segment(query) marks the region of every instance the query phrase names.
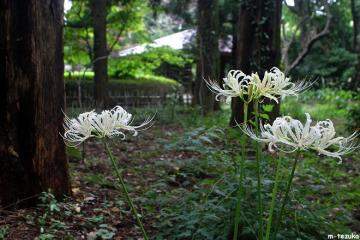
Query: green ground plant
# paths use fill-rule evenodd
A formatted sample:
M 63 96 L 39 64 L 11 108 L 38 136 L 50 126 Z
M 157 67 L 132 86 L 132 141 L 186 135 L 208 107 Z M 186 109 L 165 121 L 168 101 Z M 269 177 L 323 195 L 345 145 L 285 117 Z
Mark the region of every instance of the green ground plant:
M 246 161 L 247 173 L 245 179 L 246 193 L 241 200 L 242 210 L 240 220 L 229 216 L 234 210 L 234 206 L 237 198 L 236 193 L 241 185 L 236 184 L 234 180 L 240 176 L 236 174 L 236 164 L 228 165 L 230 167 L 234 167 L 232 175 L 232 187 L 229 191 L 229 185 L 217 184 L 222 180 L 221 167 L 215 173 L 214 185 L 210 187 L 202 186 L 192 190 L 186 195 L 186 188 L 180 192 L 178 197 L 168 199 L 176 199 L 173 204 L 178 207 L 163 210 L 164 218 L 169 220 L 162 221 L 159 227 L 160 233 L 156 239 L 229 239 L 232 234 L 234 222 L 239 222 L 240 238 L 249 239 L 259 239 L 265 237 L 265 239 L 322 239 L 327 233 L 336 232 L 348 233 L 352 231 L 347 226 L 351 221 L 351 210 L 354 208 L 342 209 L 342 214 L 332 214 L 331 207 L 342 204 L 340 202 L 323 204 L 322 199 L 326 193 L 316 194 L 307 189 L 307 183 L 301 182 L 311 179 L 314 189 L 331 189 L 326 184 L 334 184 L 338 181 L 333 174 L 347 171 L 334 165 L 331 175 L 321 175 L 311 172 L 306 172 L 306 178 L 301 180 L 300 176 L 305 170 L 322 168 L 321 161 L 325 161 L 334 164 L 334 160 L 327 157 L 320 158 L 313 154 L 298 151 L 294 165 L 294 155 L 283 155 L 278 162 L 273 157 L 255 156 L 262 161 Z M 317 102 L 323 98 L 328 106 L 334 103 L 340 108 L 345 105 L 352 104 L 352 93 L 343 91 L 336 96 L 325 89 L 323 95 Z M 213 206 L 202 206 L 204 195 L 207 203 L 211 201 L 213 190 L 220 186 L 226 188 L 216 191 L 221 195 L 220 200 L 215 198 L 215 202 L 221 202 Z M 215 154 L 213 149 L 209 149 L 203 157 L 198 160 L 208 164 Z M 258 218 L 260 212 L 261 219 L 267 219 L 266 234 L 261 232 L 262 225 Z M 235 155 L 231 155 L 231 150 L 227 148 L 225 156 L 232 158 L 242 159 L 238 150 Z M 314 99 L 311 91 L 303 103 L 299 101 L 298 105 L 302 107 Z M 281 207 L 275 208 L 275 202 L 279 191 L 282 199 Z M 277 219 L 274 223 L 274 233 L 271 234 L 272 217 L 277 215 Z M 333 114 L 339 117 L 345 117 L 341 109 Z M 312 166 L 304 168 L 305 163 L 314 159 L 318 162 L 311 161 Z M 263 212 L 258 208 L 259 204 L 263 204 L 264 209 L 270 209 Z M 317 111 L 317 117 L 321 118 L 325 112 Z M 255 143 L 251 143 L 246 152 L 250 152 Z M 196 145 L 203 144 L 204 149 L 210 147 L 199 141 Z M 257 197 L 259 201 L 255 205 L 251 205 Z M 353 195 L 352 202 L 356 201 L 357 197 Z M 217 161 L 224 162 L 217 155 Z M 285 103 L 285 112 L 289 102 Z M 293 100 L 290 104 L 294 110 Z M 260 192 L 262 199 L 258 198 Z M 239 238 L 235 234 L 234 239 Z M 260 181 L 262 186 L 258 187 Z M 300 111 L 295 112 L 300 115 Z
M 227 239 L 232 237 L 232 227 L 235 219 L 231 215 L 236 204 L 237 178 L 233 159 L 240 158 L 238 151 L 240 145 L 233 141 L 241 136 L 241 131 L 237 129 L 226 128 L 220 145 L 218 141 L 215 152 L 213 145 L 199 142 L 198 148 L 202 148 L 206 154 L 202 154 L 198 159 L 184 162 L 180 175 L 186 178 L 197 176 L 195 183 L 191 188 L 187 185 L 162 194 L 153 194 L 161 184 L 157 182 L 150 186 L 150 190 L 143 195 L 148 204 L 161 210 L 159 219 L 153 239 Z M 278 231 L 277 239 L 323 239 L 327 234 L 335 232 L 348 233 L 352 231 L 349 227 L 354 221 L 353 211 L 359 200 L 359 179 L 347 173 L 349 167 L 360 167 L 346 164 L 338 165 L 334 159 L 323 157 L 319 160 L 318 156 L 314 153 L 304 153 L 297 170 L 293 187 L 289 195 L 291 204 L 286 210 L 283 221 L 283 228 Z M 240 238 L 249 239 L 256 239 L 257 213 L 255 205 L 256 193 L 256 169 L 254 159 L 247 159 L 245 184 L 252 187 L 247 189 L 246 196 L 242 201 L 243 209 L 240 222 L 241 229 Z M 272 156 L 263 158 L 262 164 L 264 209 L 270 209 L 272 187 L 274 180 L 276 163 Z M 291 168 L 293 158 L 285 156 L 282 162 L 282 171 Z M 284 192 L 286 187 L 285 181 L 280 181 L 277 192 Z M 229 123 L 218 116 L 218 126 L 225 126 Z M 353 154 L 350 158 L 359 159 L 359 154 Z M 249 141 L 247 152 L 251 151 L 252 145 Z M 170 147 L 174 146 L 174 140 L 168 143 Z M 275 208 L 275 214 L 280 213 Z M 180 138 L 180 144 L 184 144 Z

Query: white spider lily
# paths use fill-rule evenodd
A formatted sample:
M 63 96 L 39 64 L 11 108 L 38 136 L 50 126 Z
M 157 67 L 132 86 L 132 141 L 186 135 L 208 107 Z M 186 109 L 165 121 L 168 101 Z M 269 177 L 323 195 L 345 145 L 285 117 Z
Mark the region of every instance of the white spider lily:
M 210 90 L 216 94 L 216 101 L 221 97 L 225 97 L 228 104 L 233 97 L 240 97 L 244 101 L 248 103 L 253 99 L 258 99 L 265 97 L 273 100 L 277 102 L 279 97 L 296 96 L 300 93 L 308 88 L 312 85 L 312 82 L 308 83 L 304 81 L 297 83 L 290 82 L 290 78 L 285 76 L 286 75 L 274 66 L 269 72 L 265 71 L 263 79 L 260 79 L 258 73 L 252 73 L 251 76 L 245 74 L 239 70 L 233 70 L 229 71 L 227 77 L 222 79 L 225 81 L 222 87 L 216 81 L 208 80 L 210 81 L 205 81 Z
M 230 102 L 232 97 L 239 97 L 245 101 L 250 102 L 252 96 L 250 88 L 249 90 L 250 84 L 250 76 L 249 76 L 238 70 L 230 70 L 226 78 L 223 78 L 224 83 L 221 88 L 220 86 L 216 81 L 208 80 L 210 81 L 205 81 L 210 90 L 216 94 L 215 100 L 216 98 L 217 102 L 222 96 L 226 98 L 226 102 L 228 103 Z M 244 97 L 247 96 L 246 98 Z
M 121 131 L 120 132 L 121 129 L 116 127 L 116 119 L 113 114 L 114 113 L 114 109 L 110 110 L 105 110 L 95 116 L 92 120 L 92 126 L 94 127 L 94 131 L 97 133 L 100 138 L 107 137 L 113 137 L 121 135 L 123 139 L 125 138 L 125 134 Z
M 251 84 L 254 85 L 254 98 L 258 99 L 262 97 L 266 97 L 273 100 L 278 103 L 278 97 L 294 96 L 298 96 L 298 94 L 310 87 L 313 83 L 307 83 L 304 81 L 297 83 L 290 82 L 290 78 L 285 76 L 286 75 L 274 66 L 269 72 L 265 71 L 263 79 L 261 80 L 257 73 L 251 75 Z
M 332 157 L 338 157 L 341 161 L 341 156 L 347 154 L 360 147 L 360 145 L 357 144 L 355 139 L 359 136 L 359 132 L 355 132 L 348 137 L 335 137 L 336 132 L 334 127 L 332 121 L 328 119 L 329 120 L 318 122 L 315 127 L 318 130 L 320 137 L 314 141 L 311 148 L 317 151 L 321 154 L 326 155 Z M 326 149 L 331 146 L 336 146 L 336 151 L 332 152 Z
M 91 137 L 95 137 L 94 130 L 92 123 L 92 119 L 97 114 L 93 111 L 89 111 L 91 112 L 86 112 L 81 114 L 76 118 L 71 119 L 69 118 L 65 115 L 64 126 L 65 132 L 63 136 L 62 136 L 66 143 L 70 145 L 77 145 L 89 138 Z
M 349 153 L 359 147 L 355 140 L 358 135 L 357 131 L 347 138 L 343 137 L 335 137 L 335 129 L 331 120 L 321 121 L 314 126 L 310 126 L 312 121 L 310 115 L 306 112 L 306 122 L 304 125 L 298 120 L 291 118 L 290 116 L 280 117 L 275 120 L 272 125 L 268 124 L 264 125 L 264 126 L 260 124 L 260 136 L 256 135 L 253 130 L 248 127 L 242 129 L 249 137 L 257 141 L 267 143 L 269 144 L 269 151 L 273 152 L 275 148 L 281 151 L 288 152 L 292 152 L 298 150 L 304 150 L 311 149 L 316 151 L 320 154 L 341 159 L 342 155 Z M 329 150 L 329 148 L 334 148 L 334 151 Z
M 148 118 L 144 120 L 144 122 L 137 126 L 131 126 L 131 124 L 133 120 L 132 114 L 129 113 L 121 107 L 119 106 L 118 106 L 113 109 L 113 115 L 116 120 L 116 128 L 124 129 L 125 130 L 132 131 L 134 136 L 136 136 L 138 132 L 138 129 L 142 129 L 146 126 L 150 124 L 153 119 L 153 117 L 148 117 Z
M 117 106 L 110 110 L 105 110 L 98 114 L 93 111 L 80 114 L 77 118 L 69 119 L 65 114 L 65 122 L 64 124 L 65 132 L 63 136 L 66 144 L 72 146 L 76 146 L 80 144 L 87 139 L 93 137 L 100 138 L 120 136 L 124 139 L 125 135 L 124 130 L 134 132 L 133 136 L 136 136 L 139 129 L 143 128 L 151 122 L 154 118 L 148 117 L 144 122 L 139 125 L 135 126 L 131 125 L 133 119 L 132 115 L 120 106 Z

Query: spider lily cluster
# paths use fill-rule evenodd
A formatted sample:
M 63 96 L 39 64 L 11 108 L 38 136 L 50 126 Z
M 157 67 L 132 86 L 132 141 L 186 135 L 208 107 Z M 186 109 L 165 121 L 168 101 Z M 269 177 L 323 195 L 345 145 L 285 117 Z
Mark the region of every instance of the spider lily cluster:
M 358 135 L 357 131 L 348 137 L 335 137 L 336 133 L 333 123 L 330 119 L 318 122 L 313 126 L 311 126 L 312 119 L 308 113 L 305 113 L 306 117 L 306 123 L 303 125 L 300 121 L 289 116 L 279 117 L 271 124 L 260 125 L 261 133 L 258 137 L 251 128 L 247 127 L 242 129 L 249 137 L 257 141 L 267 143 L 270 152 L 275 152 L 274 148 L 287 153 L 296 151 L 297 150 L 306 150 L 311 149 L 316 151 L 321 154 L 331 157 L 335 157 L 341 160 L 341 156 L 351 152 L 360 146 L 356 144 L 355 140 Z M 328 150 L 334 147 L 334 151 Z
M 228 104 L 233 97 L 240 97 L 243 101 L 248 103 L 253 100 L 257 100 L 263 97 L 271 99 L 278 103 L 278 97 L 297 96 L 301 92 L 309 88 L 313 84 L 303 81 L 296 83 L 291 82 L 289 77 L 286 77 L 284 73 L 279 70 L 278 68 L 274 67 L 269 72 L 265 71 L 263 79 L 259 77 L 258 73 L 252 73 L 251 75 L 247 75 L 239 70 L 230 70 L 226 78 L 222 78 L 224 82 L 222 87 L 215 81 L 210 80 L 206 82 L 210 90 L 216 94 L 216 100 L 220 100 L 220 97 L 225 97 Z
M 96 113 L 95 111 L 86 112 L 81 114 L 77 117 L 71 119 L 65 115 L 65 120 L 64 127 L 65 131 L 63 136 L 62 136 L 66 144 L 70 146 L 77 146 L 86 140 L 92 138 L 101 139 L 104 145 L 107 154 L 111 162 L 118 181 L 122 187 L 123 192 L 130 207 L 133 215 L 137 223 L 141 230 L 145 240 L 149 239 L 147 235 L 141 220 L 140 219 L 134 204 L 129 194 L 125 183 L 123 179 L 117 163 L 106 140 L 115 137 L 119 136 L 124 140 L 126 136 L 125 132 L 131 131 L 135 137 L 140 129 L 141 130 L 149 126 L 153 119 L 153 117 L 148 117 L 144 122 L 139 125 L 132 125 L 133 120 L 133 116 L 120 106 L 117 106 L 110 110 L 105 110 L 100 113 Z
M 216 94 L 216 101 L 225 98 L 228 104 L 232 98 L 239 98 L 243 101 L 244 107 L 244 124 L 240 127 L 244 133 L 252 139 L 256 141 L 256 153 L 257 177 L 258 181 L 257 188 L 259 219 L 259 228 L 258 239 L 263 239 L 263 219 L 260 165 L 260 152 L 258 143 L 264 143 L 268 144 L 269 151 L 274 152 L 278 150 L 286 153 L 297 152 L 297 156 L 294 162 L 285 193 L 273 235 L 276 239 L 276 235 L 288 197 L 300 151 L 310 150 L 314 150 L 320 154 L 337 158 L 341 161 L 341 156 L 349 153 L 360 147 L 355 140 L 360 135 L 356 132 L 348 137 L 336 137 L 336 132 L 332 121 L 328 119 L 311 125 L 312 121 L 310 115 L 306 113 L 306 122 L 304 124 L 290 116 L 279 117 L 271 124 L 259 125 L 259 104 L 263 99 L 267 98 L 279 104 L 279 98 L 283 98 L 289 96 L 297 96 L 312 85 L 312 82 L 301 81 L 296 83 L 291 82 L 291 79 L 278 69 L 274 67 L 269 72 L 265 71 L 263 78 L 259 77 L 258 73 L 254 73 L 247 75 L 241 71 L 237 70 L 230 70 L 222 85 L 212 80 L 205 81 L 211 91 Z M 243 181 L 245 173 L 244 169 L 246 153 L 245 148 L 246 140 L 242 145 L 240 168 L 239 184 L 237 205 L 235 210 L 234 240 L 238 239 L 238 233 L 240 213 L 240 204 L 243 193 L 244 185 Z M 272 196 L 271 206 L 266 231 L 265 240 L 270 239 L 271 228 L 276 199 L 281 163 L 281 158 L 279 158 L 276 170 L 276 176 Z M 248 106 L 251 102 L 254 104 L 255 126 L 255 130 L 247 125 Z
M 271 124 L 260 125 L 261 134 L 258 137 L 252 128 L 246 127 L 242 128 L 245 134 L 257 141 L 269 144 L 269 151 L 274 153 L 274 148 L 284 152 L 293 152 L 297 150 L 305 150 L 312 149 L 321 154 L 331 157 L 335 157 L 341 160 L 341 156 L 349 153 L 360 146 L 355 143 L 355 139 L 360 135 L 356 132 L 348 137 L 335 137 L 336 132 L 333 123 L 330 119 L 316 123 L 314 126 L 310 126 L 312 121 L 309 114 L 305 113 L 307 122 L 303 125 L 300 121 L 289 116 L 279 117 Z M 312 85 L 312 82 L 301 81 L 297 83 L 291 82 L 289 77 L 286 77 L 284 73 L 274 66 L 269 72 L 265 71 L 263 79 L 259 77 L 258 73 L 254 73 L 247 75 L 238 70 L 233 70 L 229 71 L 228 75 L 224 80 L 222 87 L 215 81 L 206 81 L 209 89 L 215 93 L 217 101 L 222 97 L 226 97 L 226 102 L 230 102 L 233 97 L 239 97 L 247 104 L 254 100 L 258 100 L 262 98 L 267 98 L 279 103 L 278 98 L 283 98 L 289 96 L 297 96 Z M 334 151 L 327 150 L 333 146 L 338 150 Z
M 139 130 L 143 129 L 150 124 L 154 117 L 148 117 L 144 122 L 139 125 L 132 125 L 133 116 L 120 106 L 117 106 L 110 110 L 105 110 L 100 113 L 97 113 L 93 111 L 87 112 L 81 114 L 76 118 L 70 119 L 65 114 L 65 121 L 64 126 L 65 132 L 63 136 L 66 144 L 70 146 L 76 146 L 80 144 L 86 140 L 90 138 L 104 138 L 106 137 L 111 138 L 119 136 L 124 140 L 126 135 L 125 135 L 124 131 L 128 131 L 132 132 L 135 137 Z

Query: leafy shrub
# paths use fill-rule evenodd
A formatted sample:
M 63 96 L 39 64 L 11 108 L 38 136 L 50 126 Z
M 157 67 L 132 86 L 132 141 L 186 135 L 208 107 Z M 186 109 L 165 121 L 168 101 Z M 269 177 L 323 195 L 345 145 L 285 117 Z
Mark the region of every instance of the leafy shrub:
M 360 127 L 360 98 L 359 96 L 355 99 L 357 100 L 356 104 L 353 104 L 349 106 L 349 110 L 348 115 L 349 116 L 348 121 L 348 128 L 350 131 L 354 131 L 355 129 L 359 129 Z
M 150 74 L 142 74 L 135 77 L 119 79 L 117 78 L 113 78 L 109 80 L 109 85 L 136 85 L 140 86 L 146 85 L 144 86 L 151 85 L 169 85 L 177 87 L 180 85 L 175 80 L 161 76 L 158 76 Z M 84 72 L 86 73 L 78 72 L 65 72 L 64 74 L 66 86 L 77 85 L 80 79 L 82 85 L 93 85 L 93 81 L 94 73 L 92 72 Z
M 290 98 L 286 98 L 283 102 L 282 100 L 280 107 L 281 107 L 281 114 L 285 115 L 289 115 L 295 118 L 299 119 L 303 119 L 304 117 L 304 112 L 302 104 L 300 103 L 298 99 L 292 97 L 288 97 Z
M 352 108 L 355 112 L 358 105 L 358 101 L 355 97 L 356 93 L 346 90 L 339 90 L 327 88 L 323 88 L 325 89 L 311 90 L 307 91 L 303 93 L 297 98 L 292 97 L 288 97 L 283 100 L 281 104 L 281 113 L 285 115 L 290 115 L 296 118 L 304 120 L 304 112 L 308 112 L 313 116 L 315 120 L 322 120 L 330 118 L 336 121 L 342 121 L 350 119 L 352 121 L 349 115 Z
M 346 90 L 339 90 L 328 88 L 322 88 L 324 89 L 320 89 L 306 92 L 301 95 L 300 98 L 302 102 L 312 102 L 316 101 L 321 102 L 327 102 L 333 104 L 338 108 L 342 108 L 346 107 L 348 103 L 352 100 L 354 95 L 353 92 Z
M 111 92 L 112 90 L 116 91 L 118 90 L 125 91 L 148 91 L 152 92 L 161 93 L 177 91 L 181 89 L 181 85 L 176 81 L 172 79 L 160 76 L 152 75 L 141 75 L 132 78 L 122 79 L 113 79 L 115 78 L 109 80 L 108 88 Z M 76 73 L 71 75 L 71 77 L 65 79 L 65 86 L 67 92 L 78 91 L 78 85 L 80 82 L 82 90 L 86 90 L 90 93 L 92 93 L 94 84 L 93 80 L 93 76 L 91 73 L 87 73 L 84 77 L 81 73 Z
M 304 61 L 298 66 L 293 75 L 297 76 L 298 78 L 311 77 L 319 77 L 323 82 L 326 86 L 343 87 L 347 87 L 348 81 L 353 76 L 355 71 L 355 67 L 357 63 L 357 58 L 356 54 L 352 53 L 344 48 L 331 48 L 325 51 L 319 48 L 314 50 L 311 54 L 306 57 L 306 61 Z M 308 76 L 310 72 L 312 76 Z M 316 85 L 320 85 L 319 81 Z
M 115 59 L 111 59 L 109 62 L 109 74 L 114 77 L 121 78 L 137 78 L 137 77 L 145 74 L 148 75 L 154 74 L 154 71 L 162 65 L 160 64 L 166 63 L 174 66 L 183 67 L 191 61 L 187 57 L 181 50 L 175 50 L 168 47 L 163 47 L 159 48 L 150 48 L 147 52 L 140 54 L 130 55 L 123 57 Z

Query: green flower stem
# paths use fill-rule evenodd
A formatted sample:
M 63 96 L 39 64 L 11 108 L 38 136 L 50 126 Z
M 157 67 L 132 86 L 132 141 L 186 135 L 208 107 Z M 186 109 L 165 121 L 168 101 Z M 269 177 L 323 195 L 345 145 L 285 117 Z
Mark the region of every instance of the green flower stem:
M 260 145 L 256 140 L 256 161 L 257 181 L 258 208 L 259 214 L 259 235 L 258 239 L 261 240 L 263 239 L 263 212 L 262 193 L 261 178 L 261 174 L 260 167 L 261 169 L 260 162 L 260 157 L 261 159 L 260 152 Z M 256 134 L 258 137 L 259 133 L 259 102 L 258 100 L 254 100 L 254 104 L 255 122 L 255 128 Z
M 132 212 L 137 222 L 137 223 L 141 230 L 145 240 L 147 240 L 149 239 L 146 233 L 142 223 L 139 217 L 136 209 L 130 197 L 127 189 L 123 179 L 120 172 L 117 164 L 109 147 L 108 143 L 104 140 L 103 141 L 104 145 L 107 153 L 111 161 L 113 168 L 115 171 L 121 185 L 125 194 L 127 201 L 130 206 Z
M 272 222 L 273 216 L 276 200 L 277 193 L 279 180 L 280 180 L 281 164 L 281 157 L 279 156 L 277 163 L 275 179 L 274 185 L 272 193 L 272 197 L 270 209 L 269 218 L 267 224 L 265 240 L 269 240 L 270 238 L 270 233 Z
M 244 183 L 245 167 L 246 147 L 246 140 L 244 137 L 241 146 L 241 151 L 240 168 L 239 185 L 237 195 L 237 200 L 235 212 L 235 218 L 234 227 L 233 240 L 237 240 L 238 236 L 239 228 L 240 216 L 241 200 L 244 190 Z M 247 123 L 248 107 L 248 103 L 244 102 L 244 118 L 243 123 L 245 127 Z
M 290 174 L 286 188 L 285 196 L 284 197 L 281 206 L 280 212 L 275 226 L 273 235 L 273 239 L 276 239 L 276 236 L 281 223 L 282 216 L 286 205 L 288 201 L 289 193 L 290 189 L 292 185 L 293 180 L 295 171 L 300 154 L 300 150 L 298 150 L 296 154 L 295 160 L 293 165 L 292 167 L 291 174 Z

